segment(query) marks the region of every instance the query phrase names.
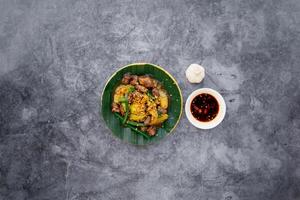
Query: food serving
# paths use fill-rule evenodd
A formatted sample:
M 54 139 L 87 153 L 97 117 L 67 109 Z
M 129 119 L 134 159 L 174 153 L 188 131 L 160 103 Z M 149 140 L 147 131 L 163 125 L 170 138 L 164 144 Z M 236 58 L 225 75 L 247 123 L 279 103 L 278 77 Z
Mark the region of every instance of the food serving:
M 149 63 L 134 63 L 122 67 L 117 70 L 110 76 L 105 85 L 101 97 L 100 113 L 106 125 L 111 131 L 112 135 L 125 142 L 136 145 L 148 145 L 158 142 L 174 131 L 182 115 L 183 101 L 181 91 L 177 82 L 171 74 L 163 68 L 157 65 Z M 126 109 L 127 99 L 129 109 Z
M 147 138 L 151 137 L 156 135 L 157 129 L 161 127 L 163 123 L 168 119 L 168 113 L 169 99 L 167 91 L 164 89 L 162 84 L 157 80 L 153 78 L 149 75 L 140 75 L 140 76 L 128 73 L 124 74 L 120 84 L 118 85 L 113 94 L 113 101 L 111 107 L 111 111 L 115 113 L 116 117 L 120 119 L 120 120 L 123 125 L 128 127 Z
M 201 88 L 191 93 L 188 98 L 186 102 L 185 109 L 186 115 L 188 119 L 192 124 L 198 128 L 203 129 L 210 129 L 215 127 L 221 123 L 225 116 L 226 110 L 226 105 L 224 100 L 221 94 L 214 90 L 209 88 Z
M 217 101 L 215 97 L 211 95 L 206 93 L 203 93 L 198 95 L 192 100 L 191 107 L 191 112 L 192 114 L 197 120 L 205 122 L 213 120 L 217 115 L 219 110 L 219 106 Z

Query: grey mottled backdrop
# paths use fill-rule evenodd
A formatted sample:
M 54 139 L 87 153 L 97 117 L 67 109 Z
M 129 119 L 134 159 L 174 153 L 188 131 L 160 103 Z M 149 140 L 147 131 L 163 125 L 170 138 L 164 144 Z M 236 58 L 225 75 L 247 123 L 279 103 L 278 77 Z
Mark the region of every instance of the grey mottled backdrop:
M 0 0 L 0 193 L 0 200 L 97 200 L 102 199 L 157 200 L 300 200 L 300 194 L 300 36 L 300 0 L 156 0 L 152 1 L 126 0 L 118 1 L 84 0 Z M 151 62 L 162 66 L 176 77 L 186 98 L 190 92 L 200 87 L 210 87 L 222 92 L 228 108 L 224 122 L 215 129 L 204 131 L 191 127 L 184 114 L 176 131 L 158 144 L 142 147 L 128 145 L 113 137 L 99 116 L 99 99 L 105 82 L 111 74 L 121 66 L 133 62 Z M 184 77 L 185 68 L 192 63 L 200 63 L 207 69 L 207 75 L 203 83 L 196 85 L 189 84 Z

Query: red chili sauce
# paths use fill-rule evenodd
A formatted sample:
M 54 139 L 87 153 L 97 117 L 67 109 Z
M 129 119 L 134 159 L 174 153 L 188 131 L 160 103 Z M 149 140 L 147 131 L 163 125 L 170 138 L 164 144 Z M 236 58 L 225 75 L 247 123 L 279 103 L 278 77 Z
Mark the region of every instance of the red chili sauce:
M 203 122 L 207 122 L 212 120 L 217 116 L 219 109 L 219 105 L 216 99 L 216 98 L 209 94 L 205 93 L 197 95 L 192 101 L 191 106 L 192 107 L 190 107 L 192 115 L 198 120 Z

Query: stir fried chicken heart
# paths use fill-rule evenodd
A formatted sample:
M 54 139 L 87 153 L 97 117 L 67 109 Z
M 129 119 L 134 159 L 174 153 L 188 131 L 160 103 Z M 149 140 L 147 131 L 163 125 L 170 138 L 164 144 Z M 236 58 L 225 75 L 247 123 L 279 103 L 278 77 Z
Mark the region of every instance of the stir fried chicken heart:
M 130 84 L 133 85 L 137 85 L 138 83 L 138 76 L 136 75 L 132 75 L 131 77 Z
M 135 85 L 135 88 L 140 92 L 145 93 L 149 90 L 147 88 L 141 85 Z
M 120 108 L 118 104 L 114 102 L 112 104 L 112 112 L 115 112 L 119 113 L 120 112 Z
M 151 117 L 149 115 L 144 122 L 145 125 L 149 125 L 151 120 Z
M 156 127 L 155 126 L 151 126 L 147 129 L 147 133 L 151 136 L 154 136 L 156 133 Z
M 139 76 L 138 80 L 140 84 L 146 87 L 147 88 L 151 88 L 155 87 L 155 83 L 152 78 L 151 78 L 148 76 Z
M 157 88 L 153 88 L 152 90 L 152 94 L 156 97 L 159 97 L 159 90 Z
M 124 84 L 128 84 L 130 82 L 131 76 L 128 72 L 126 75 L 125 73 L 122 79 L 122 83 Z

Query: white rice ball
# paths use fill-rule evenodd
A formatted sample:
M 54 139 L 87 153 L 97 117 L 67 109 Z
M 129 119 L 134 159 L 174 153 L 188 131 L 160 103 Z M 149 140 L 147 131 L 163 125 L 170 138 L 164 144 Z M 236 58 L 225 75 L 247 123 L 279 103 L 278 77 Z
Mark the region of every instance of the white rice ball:
M 187 68 L 186 73 L 186 77 L 190 83 L 199 83 L 204 79 L 205 75 L 205 70 L 201 65 L 197 64 L 192 64 Z

